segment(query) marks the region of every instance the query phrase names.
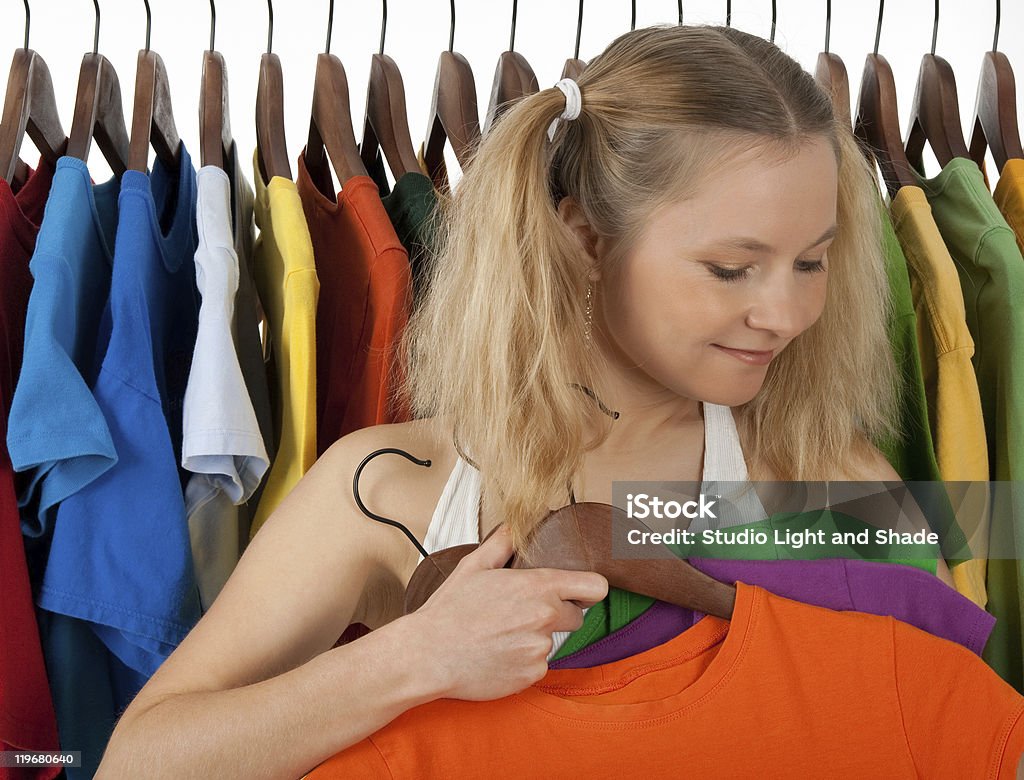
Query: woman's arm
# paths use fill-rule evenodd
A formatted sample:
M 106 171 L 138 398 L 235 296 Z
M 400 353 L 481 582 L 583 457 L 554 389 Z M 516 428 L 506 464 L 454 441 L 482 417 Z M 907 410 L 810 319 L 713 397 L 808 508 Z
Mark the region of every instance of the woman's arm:
M 425 659 L 431 655 L 417 645 L 420 635 L 409 620 L 401 619 L 350 644 L 334 648 L 281 675 L 234 689 L 169 693 L 149 693 L 133 702 L 119 722 L 96 778 L 169 778 L 192 777 L 297 779 L 331 755 L 378 730 L 407 709 L 441 696 L 444 688 Z
M 324 454 L 257 534 L 210 610 L 150 680 L 120 718 L 97 773 L 99 778 L 148 777 L 297 778 L 331 755 L 368 736 L 410 707 L 440 697 L 491 700 L 521 690 L 544 675 L 552 632 L 574 630 L 582 623 L 581 609 L 568 601 L 597 602 L 608 592 L 604 578 L 590 572 L 516 571 L 501 568 L 512 552 L 508 534 L 497 533 L 463 562 L 419 612 L 399 618 L 347 646 L 332 647 L 346 626 L 355 620 L 375 625 L 399 613 L 411 547 L 399 530 L 370 521 L 356 507 L 351 492 L 353 470 L 367 453 L 383 446 L 405 446 L 392 425 L 350 433 Z M 413 467 L 396 458 L 378 460 L 363 473 L 359 487 L 364 500 L 383 515 L 406 518 L 418 499 L 405 477 Z
M 255 537 L 209 611 L 149 681 L 120 718 L 101 764 L 99 777 L 158 777 L 213 776 L 262 777 L 297 777 L 347 741 L 361 739 L 405 709 L 436 694 L 428 669 L 419 668 L 425 657 L 414 650 L 403 620 L 352 645 L 331 648 L 360 608 L 360 600 L 395 540 L 392 530 L 363 518 L 351 497 L 351 476 L 358 461 L 376 446 L 377 431 L 357 432 L 331 448 L 309 471 Z M 387 471 L 367 468 L 365 484 L 373 488 L 373 477 Z

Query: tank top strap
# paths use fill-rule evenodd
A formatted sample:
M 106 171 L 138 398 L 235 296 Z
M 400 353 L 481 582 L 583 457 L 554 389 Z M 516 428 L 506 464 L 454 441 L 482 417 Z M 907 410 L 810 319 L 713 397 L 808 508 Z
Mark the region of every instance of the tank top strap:
M 481 473 L 459 455 L 435 508 L 424 541 L 424 548 L 430 553 L 453 546 L 479 542 L 479 507 L 481 495 Z
M 705 426 L 705 452 L 701 491 L 706 494 L 720 495 L 731 507 L 728 518 L 720 518 L 713 523 L 715 527 L 729 526 L 762 521 L 768 514 L 749 481 L 749 473 L 731 407 L 703 402 Z M 690 523 L 689 529 L 698 532 L 713 527 L 707 518 L 697 518 Z
M 702 401 L 705 425 L 705 449 L 703 475 L 703 481 L 747 481 L 748 471 L 735 421 L 730 407 Z

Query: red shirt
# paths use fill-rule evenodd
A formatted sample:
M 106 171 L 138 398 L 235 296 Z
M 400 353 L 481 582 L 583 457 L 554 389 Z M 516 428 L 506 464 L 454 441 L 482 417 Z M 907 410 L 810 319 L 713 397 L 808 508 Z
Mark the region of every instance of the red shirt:
M 0 180 L 0 579 L 0 690 L 0 750 L 55 751 L 59 749 L 56 721 L 35 615 L 27 564 L 23 545 L 13 472 L 6 445 L 7 421 L 22 358 L 26 310 L 32 285 L 29 264 L 54 171 L 52 166 L 42 162 L 15 196 L 6 180 Z M 0 768 L 0 778 L 55 777 L 60 769 L 34 770 Z
M 364 427 L 409 420 L 409 411 L 394 404 L 394 391 L 401 377 L 395 363 L 395 348 L 407 322 L 412 301 L 411 269 L 407 253 L 395 232 L 372 178 L 358 175 L 345 182 L 336 200 L 325 196 L 314 182 L 303 156 L 299 156 L 297 186 L 310 233 L 320 287 L 316 323 L 317 406 L 318 456 L 341 436 Z M 322 181 L 327 171 L 313 173 Z

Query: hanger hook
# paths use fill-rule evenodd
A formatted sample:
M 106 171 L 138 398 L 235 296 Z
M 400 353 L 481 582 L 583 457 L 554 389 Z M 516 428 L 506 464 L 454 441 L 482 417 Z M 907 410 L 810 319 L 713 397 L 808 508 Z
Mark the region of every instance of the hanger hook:
M 933 27 L 933 31 L 931 47 L 931 54 L 935 56 L 939 16 L 939 0 L 935 0 L 935 9 Z
M 209 50 L 212 52 L 215 48 L 216 15 L 216 11 L 215 0 L 210 0 L 211 19 L 210 34 L 210 41 Z
M 516 29 L 517 11 L 517 0 L 513 0 L 512 7 L 512 17 L 510 37 L 509 51 L 514 53 L 514 45 Z
M 731 18 L 732 14 L 731 10 L 732 8 L 732 4 L 731 0 L 727 0 L 726 7 L 726 27 L 731 27 Z
M 94 35 L 94 46 L 93 53 L 94 55 L 98 54 L 98 47 L 100 24 L 100 9 L 98 0 L 93 0 L 95 12 Z
M 631 7 L 631 31 L 635 31 L 636 23 L 636 0 L 632 0 Z
M 382 0 L 382 15 L 381 32 L 379 54 L 384 55 L 385 38 L 387 21 L 387 0 Z
M 873 55 L 877 56 L 879 47 L 880 37 L 884 8 L 884 0 L 879 0 L 879 10 L 876 28 L 876 34 L 874 44 Z
M 147 53 L 150 49 L 151 31 L 152 22 L 151 9 L 149 0 L 143 0 L 146 11 L 146 27 L 145 50 Z
M 407 536 L 423 557 L 427 558 L 429 554 L 407 527 L 400 522 L 383 517 L 372 512 L 367 508 L 360 497 L 358 483 L 363 469 L 371 460 L 379 455 L 391 453 L 398 454 L 418 465 L 428 467 L 432 465 L 430 459 L 422 460 L 415 457 L 403 450 L 396 448 L 384 448 L 373 451 L 364 458 L 355 470 L 353 477 L 353 495 L 357 505 L 364 515 L 376 521 L 398 528 Z
M 774 43 L 775 39 L 777 19 L 777 0 L 772 0 L 771 6 L 772 8 L 772 15 L 770 39 L 769 39 L 771 43 Z
M 453 51 L 455 24 L 455 0 L 450 0 L 450 25 L 449 48 L 449 52 Z
M 996 0 L 996 6 L 995 23 L 992 49 L 993 53 L 997 51 L 1000 28 L 1001 6 L 1000 0 Z M 27 30 L 26 32 L 26 42 L 27 40 Z M 27 6 L 27 0 L 26 1 L 26 8 Z M 26 49 L 27 47 L 27 41 L 26 43 Z
M 25 8 L 25 18 L 24 41 L 24 47 L 27 51 L 29 47 L 29 42 L 30 20 L 31 13 L 28 0 L 22 0 Z
M 832 5 L 831 0 L 826 0 L 826 15 L 825 34 L 824 53 L 829 53 L 830 32 L 831 20 L 831 15 Z
M 274 13 L 272 0 L 267 0 L 268 6 L 268 31 L 267 54 L 272 54 L 272 45 L 274 21 Z
M 330 47 L 333 29 L 334 7 L 334 0 L 329 0 L 329 15 L 327 27 L 327 36 L 325 49 L 325 53 L 330 54 Z
M 581 36 L 584 6 L 584 0 L 580 0 L 579 4 L 579 8 L 577 28 L 574 55 L 574 59 L 579 59 L 579 55 Z

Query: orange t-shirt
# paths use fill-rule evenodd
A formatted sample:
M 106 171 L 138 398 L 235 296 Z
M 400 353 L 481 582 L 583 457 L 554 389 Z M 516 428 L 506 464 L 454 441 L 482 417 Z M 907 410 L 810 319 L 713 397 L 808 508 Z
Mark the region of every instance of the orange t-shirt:
M 325 196 L 312 177 L 323 178 L 327 171 L 308 171 L 303 155 L 299 157 L 297 184 L 312 242 L 320 287 L 316 323 L 317 361 L 317 455 L 322 454 L 334 441 L 355 430 L 378 424 L 408 421 L 408 410 L 394 403 L 394 392 L 400 378 L 394 350 L 407 322 L 412 302 L 412 274 L 407 252 L 393 228 L 374 181 L 368 176 L 354 176 L 345 182 L 336 200 Z
M 731 622 L 708 616 L 669 642 L 622 661 L 587 669 L 551 670 L 541 681 L 517 694 L 485 703 L 443 699 L 410 710 L 368 738 L 325 761 L 307 776 L 312 780 L 344 778 L 640 777 L 644 778 L 785 776 L 790 777 L 942 777 L 1013 778 L 1024 746 L 1024 699 L 972 652 L 892 618 L 853 612 L 838 612 L 793 601 L 740 582 Z

